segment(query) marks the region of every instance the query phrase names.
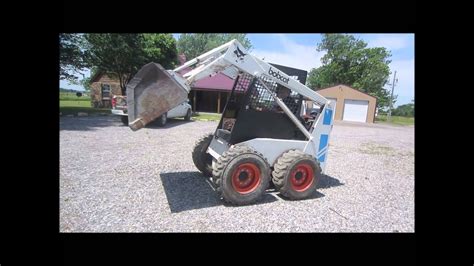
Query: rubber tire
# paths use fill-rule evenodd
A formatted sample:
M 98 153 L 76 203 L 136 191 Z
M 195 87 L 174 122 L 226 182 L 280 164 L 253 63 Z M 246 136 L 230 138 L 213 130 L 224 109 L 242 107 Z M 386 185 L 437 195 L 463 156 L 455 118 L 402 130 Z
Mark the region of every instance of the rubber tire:
M 274 169 L 272 173 L 272 181 L 276 189 L 284 196 L 290 199 L 295 200 L 304 199 L 309 197 L 316 191 L 316 187 L 319 182 L 321 178 L 321 169 L 318 161 L 314 157 L 299 150 L 291 150 L 282 154 L 278 159 L 274 166 Z M 312 184 L 305 190 L 301 192 L 294 190 L 291 185 L 290 176 L 291 172 L 296 165 L 303 162 L 308 163 L 312 166 L 314 175 L 314 179 Z
M 213 178 L 219 194 L 226 202 L 237 205 L 245 205 L 253 203 L 260 199 L 268 187 L 271 179 L 271 172 L 269 164 L 262 154 L 245 145 L 239 145 L 231 148 L 222 154 L 214 165 L 213 172 Z M 234 190 L 232 183 L 232 176 L 234 169 L 243 163 L 247 163 L 249 162 L 254 163 L 260 169 L 260 183 L 255 190 L 247 194 L 242 194 Z
M 212 170 L 213 172 L 212 163 L 212 156 L 206 152 L 208 147 L 212 140 L 214 136 L 214 134 L 210 133 L 201 137 L 196 143 L 192 152 L 192 157 L 194 164 L 204 175 L 209 177 L 212 176 Z
M 121 116 L 121 120 L 123 124 L 123 125 L 128 126 L 128 116 Z
M 190 109 L 188 109 L 188 110 L 185 117 L 184 118 L 185 121 L 190 121 L 191 119 L 191 117 L 192 113 Z
M 167 113 L 165 113 L 162 115 L 157 119 L 156 120 L 158 126 L 162 127 L 166 125 L 167 121 Z

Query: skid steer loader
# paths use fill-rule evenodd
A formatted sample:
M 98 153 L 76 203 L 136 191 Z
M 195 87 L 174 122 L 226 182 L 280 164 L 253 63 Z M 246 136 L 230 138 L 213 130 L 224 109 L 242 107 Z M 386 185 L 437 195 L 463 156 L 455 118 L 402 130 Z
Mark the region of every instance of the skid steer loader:
M 258 200 L 272 183 L 283 196 L 295 200 L 307 198 L 313 193 L 326 165 L 329 138 L 333 123 L 334 103 L 330 101 L 273 66 L 249 54 L 237 40 L 233 40 L 185 63 L 174 70 L 166 70 L 158 63 L 149 63 L 138 72 L 127 86 L 129 126 L 132 130 L 138 130 L 170 109 L 186 100 L 192 84 L 199 79 L 222 73 L 234 80 L 234 84 L 215 132 L 205 135 L 196 142 L 192 155 L 195 166 L 205 175 L 211 178 L 220 196 L 226 201 L 236 205 L 250 204 Z M 319 114 L 314 119 L 305 121 L 302 116 L 306 100 L 319 107 Z M 192 68 L 189 72 L 182 74 L 182 70 Z

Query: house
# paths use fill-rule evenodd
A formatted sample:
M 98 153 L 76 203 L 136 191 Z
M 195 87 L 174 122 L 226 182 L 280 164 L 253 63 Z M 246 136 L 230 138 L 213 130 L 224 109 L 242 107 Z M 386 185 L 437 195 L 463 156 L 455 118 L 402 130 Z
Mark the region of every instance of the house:
M 373 123 L 374 121 L 376 110 L 376 97 L 370 95 L 343 84 L 315 90 L 320 94 L 325 97 L 336 102 L 334 121 L 335 120 L 352 121 L 369 123 Z
M 99 71 L 91 78 L 91 86 L 90 95 L 92 106 L 95 108 L 111 108 L 111 99 L 112 95 L 122 95 L 119 80 L 115 78 L 109 74 Z
M 219 73 L 211 77 L 204 78 L 195 82 L 192 87 L 188 97 L 193 111 L 198 112 L 204 112 L 221 113 L 224 108 L 235 81 L 221 73 Z M 91 97 L 92 105 L 97 108 L 111 108 L 111 95 L 122 95 L 118 79 L 112 77 L 106 73 L 102 72 L 98 72 L 91 80 Z M 305 84 L 307 76 L 307 71 L 288 67 L 275 64 L 271 64 L 288 75 L 298 80 L 302 83 Z M 179 60 L 182 65 L 186 62 L 184 55 L 180 55 Z M 192 69 L 188 68 L 181 71 L 180 73 L 184 74 Z
M 190 101 L 194 111 L 203 112 L 214 112 L 221 113 L 225 107 L 225 104 L 232 90 L 234 80 L 220 73 L 214 76 L 202 79 L 196 82 L 195 83 L 189 96 Z M 307 71 L 269 63 L 288 75 L 296 79 L 302 83 L 305 84 L 307 76 Z

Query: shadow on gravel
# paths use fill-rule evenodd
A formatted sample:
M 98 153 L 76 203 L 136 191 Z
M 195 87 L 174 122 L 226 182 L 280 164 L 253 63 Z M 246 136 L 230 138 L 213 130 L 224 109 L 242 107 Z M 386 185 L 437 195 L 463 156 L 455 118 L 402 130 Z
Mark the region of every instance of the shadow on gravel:
M 225 203 L 219 198 L 214 186 L 210 180 L 202 175 L 200 172 L 194 171 L 196 172 L 184 172 L 162 173 L 160 175 L 170 208 L 171 212 L 175 213 L 189 210 L 205 208 L 217 206 L 238 207 L 231 204 Z M 271 194 L 265 193 L 260 200 L 252 205 L 264 204 L 279 200 Z
M 323 189 L 338 186 L 345 185 L 342 183 L 337 179 L 333 177 L 326 175 L 322 175 L 321 179 L 319 183 L 316 187 L 317 190 L 319 189 Z M 322 192 L 316 191 L 309 197 L 301 200 L 296 200 L 299 201 L 310 200 L 324 197 L 325 196 Z M 277 196 L 283 200 L 286 201 L 296 201 L 283 196 L 280 192 L 279 194 L 273 186 L 271 186 L 272 192 Z
M 156 121 L 154 121 L 147 125 L 146 128 L 157 129 L 170 128 L 184 124 L 188 123 L 192 123 L 194 122 L 193 120 L 187 121 L 186 121 L 183 119 L 168 119 L 165 125 L 166 126 L 159 126 Z
M 59 123 L 60 121 L 59 127 L 60 125 L 60 131 L 64 130 L 73 131 L 79 131 L 96 130 L 96 128 L 101 127 L 119 126 L 123 124 L 120 122 L 120 117 L 110 116 L 89 116 L 87 117 L 61 117 Z
M 161 173 L 160 175 L 171 212 L 176 213 L 189 210 L 205 208 L 217 206 L 236 207 L 243 207 L 241 206 L 236 206 L 225 202 L 219 198 L 214 186 L 210 179 L 203 176 L 200 172 L 194 171 L 196 172 L 183 172 Z M 279 194 L 271 184 L 269 188 L 260 200 L 252 205 L 264 204 L 274 202 L 279 200 L 292 201 Z M 318 189 L 344 185 L 337 179 L 327 175 L 323 175 L 316 189 Z M 309 200 L 324 197 L 324 194 L 316 190 L 314 194 L 305 200 Z
M 318 189 L 323 188 L 321 189 L 327 188 L 344 185 L 344 183 L 342 183 L 337 179 L 333 177 L 326 175 L 322 175 L 321 179 L 319 183 L 316 188 Z
M 280 193 L 277 193 L 276 196 L 280 197 L 282 200 L 287 201 L 302 201 L 315 199 L 324 197 L 325 195 L 317 191 L 315 191 L 310 197 L 303 199 L 297 200 L 293 200 L 288 198 L 284 196 Z

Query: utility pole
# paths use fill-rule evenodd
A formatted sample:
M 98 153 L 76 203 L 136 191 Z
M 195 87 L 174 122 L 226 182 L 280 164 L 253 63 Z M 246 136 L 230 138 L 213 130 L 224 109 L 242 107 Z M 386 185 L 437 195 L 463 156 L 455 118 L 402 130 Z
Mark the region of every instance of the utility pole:
M 392 84 L 392 88 L 390 100 L 390 106 L 387 120 L 390 122 L 391 120 L 391 115 L 393 100 L 393 95 L 395 84 L 396 76 L 396 72 L 398 71 L 395 71 L 394 74 L 394 76 Z

